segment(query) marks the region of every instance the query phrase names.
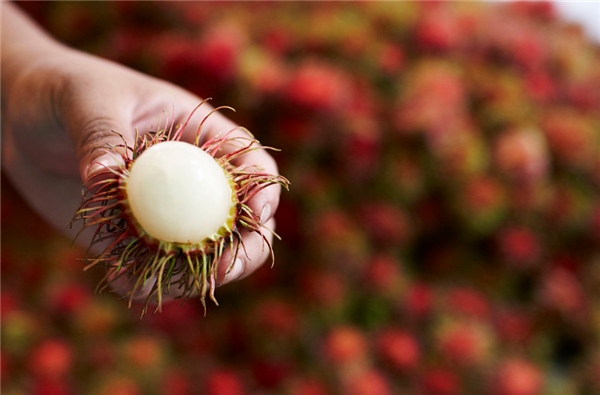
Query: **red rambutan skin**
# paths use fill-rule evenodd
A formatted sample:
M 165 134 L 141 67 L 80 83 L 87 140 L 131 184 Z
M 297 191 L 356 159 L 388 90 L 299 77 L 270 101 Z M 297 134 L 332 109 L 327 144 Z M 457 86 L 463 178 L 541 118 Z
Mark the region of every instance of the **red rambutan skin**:
M 75 393 L 67 382 L 59 379 L 39 378 L 34 381 L 32 392 L 32 395 L 71 395 Z
M 331 330 L 325 339 L 324 350 L 326 358 L 336 366 L 341 367 L 358 362 L 359 363 L 366 358 L 368 349 L 368 343 L 365 334 L 358 328 L 350 326 L 338 326 Z
M 513 180 L 524 182 L 530 182 L 539 180 L 545 177 L 547 173 L 549 165 L 549 157 L 546 146 L 544 136 L 533 130 L 522 129 L 504 132 L 496 141 L 495 150 L 495 156 L 498 167 Z
M 346 300 L 347 290 L 346 284 L 337 272 L 327 270 L 310 268 L 301 273 L 298 280 L 298 289 L 307 301 L 313 305 L 322 308 L 334 308 L 342 306 Z
M 474 289 L 464 288 L 456 288 L 449 291 L 445 303 L 447 309 L 456 313 L 469 317 L 485 319 L 490 314 L 490 305 L 488 300 L 480 293 Z
M 401 245 L 407 242 L 409 235 L 409 222 L 404 213 L 395 205 L 378 202 L 364 204 L 360 209 L 361 218 L 363 225 L 376 242 L 387 244 Z
M 457 364 L 462 367 L 476 367 L 485 362 L 490 355 L 490 349 L 491 331 L 485 326 L 472 321 L 465 321 L 452 323 L 446 328 L 442 327 L 438 335 L 438 346 L 441 353 L 450 363 Z
M 159 339 L 153 336 L 143 335 L 129 339 L 125 345 L 124 350 L 124 356 L 129 363 L 139 369 L 151 369 L 160 366 L 164 361 L 164 355 L 165 351 L 163 346 Z
M 416 283 L 408 291 L 405 298 L 402 303 L 409 316 L 414 317 L 419 319 L 428 316 L 432 311 L 435 301 L 434 292 L 428 285 Z
M 318 380 L 310 378 L 301 378 L 296 381 L 289 386 L 288 391 L 285 395 L 329 395 L 330 393 L 328 389 L 324 383 Z
M 221 395 L 225 394 L 234 395 L 243 395 L 246 393 L 244 389 L 244 384 L 240 376 L 235 371 L 224 369 L 219 369 L 211 372 L 209 374 L 205 380 L 204 385 L 206 395 Z
M 291 303 L 286 300 L 277 298 L 272 298 L 261 301 L 258 305 L 254 314 L 254 318 L 260 329 L 271 336 L 280 337 L 288 337 L 292 336 L 297 332 L 299 325 L 299 319 L 297 309 Z
M 505 258 L 508 265 L 518 269 L 526 269 L 531 268 L 540 257 L 541 251 L 541 245 L 536 235 L 530 230 L 523 227 L 516 226 L 503 230 L 500 234 L 498 240 L 500 251 Z
M 421 350 L 418 342 L 414 335 L 408 332 L 401 330 L 390 329 L 384 331 L 377 336 L 375 342 L 378 355 L 387 363 L 399 371 L 404 372 L 410 372 L 415 370 L 419 365 L 421 358 Z
M 441 368 L 434 368 L 436 369 L 431 369 L 424 374 L 422 378 L 422 384 L 425 394 L 430 395 L 451 395 L 458 394 L 461 388 L 459 380 L 455 373 L 447 369 Z
M 380 372 L 370 368 L 369 370 L 361 371 L 345 381 L 343 385 L 343 393 L 350 395 L 391 395 L 392 391 L 388 379 Z
M 512 358 L 505 361 L 499 366 L 494 384 L 494 395 L 535 395 L 540 393 L 543 385 L 543 376 L 538 367 L 525 360 L 517 358 Z
M 57 339 L 48 339 L 37 345 L 30 354 L 28 363 L 29 367 L 33 374 L 39 377 L 51 379 L 57 379 L 64 378 L 71 370 L 73 365 L 74 359 L 72 347 L 64 341 Z
M 534 332 L 534 329 L 531 315 L 516 309 L 507 309 L 499 312 L 495 321 L 496 330 L 498 335 L 501 340 L 509 344 L 520 346 L 527 345 Z
M 175 368 L 174 369 L 167 371 L 164 375 L 161 381 L 161 388 L 164 394 L 175 395 L 192 395 L 192 386 L 188 377 L 184 372 L 180 372 Z
M 364 276 L 367 286 L 379 294 L 384 295 L 392 295 L 398 291 L 399 289 L 401 278 L 401 263 L 392 256 L 380 255 L 379 256 L 375 256 L 366 264 L 364 271 Z
M 345 104 L 350 92 L 350 87 L 347 82 L 347 78 L 342 71 L 329 64 L 319 61 L 314 61 L 308 60 L 301 64 L 292 74 L 289 82 L 285 90 L 285 96 L 291 104 L 298 105 L 311 110 L 317 110 L 328 112 L 339 110 Z
M 543 306 L 551 310 L 560 312 L 568 317 L 580 317 L 585 312 L 586 306 L 585 294 L 580 281 L 575 274 L 563 268 L 555 267 L 548 270 L 542 277 L 539 292 L 539 297 Z

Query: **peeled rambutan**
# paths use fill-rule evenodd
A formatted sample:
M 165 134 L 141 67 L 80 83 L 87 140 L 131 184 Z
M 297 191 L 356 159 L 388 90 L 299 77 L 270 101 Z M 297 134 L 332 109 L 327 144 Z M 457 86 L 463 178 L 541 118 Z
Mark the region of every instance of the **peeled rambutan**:
M 83 201 L 73 220 L 83 221 L 83 229 L 91 227 L 95 229 L 91 246 L 102 243 L 103 252 L 94 256 L 86 255 L 86 269 L 96 266 L 105 266 L 106 274 L 98 287 L 99 292 L 111 284 L 126 288 L 130 307 L 134 298 L 142 293 L 148 293 L 142 315 L 154 297 L 157 303 L 156 312 L 161 310 L 163 296 L 169 293 L 172 287 L 176 287 L 175 296 L 186 298 L 197 292 L 205 308 L 206 294 L 217 304 L 214 294 L 217 278 L 217 267 L 225 251 L 229 250 L 231 257 L 227 272 L 231 271 L 241 249 L 245 251 L 244 241 L 241 236 L 242 230 L 258 233 L 272 252 L 271 245 L 264 233 L 265 227 L 247 203 L 258 192 L 271 185 L 279 184 L 287 188 L 289 183 L 284 177 L 267 173 L 262 169 L 249 164 L 235 165 L 235 159 L 254 150 L 273 148 L 261 146 L 246 129 L 238 128 L 215 136 L 201 144 L 202 126 L 210 114 L 224 107 L 215 108 L 199 125 L 194 145 L 180 141 L 183 131 L 194 113 L 206 100 L 196 107 L 183 126 L 174 127 L 174 115 L 169 126 L 169 118 L 162 126 L 160 120 L 156 131 L 137 136 L 134 145 L 130 147 L 124 139 L 122 144 L 106 147 L 105 151 L 115 157 L 119 163 L 118 168 L 106 167 L 92 175 L 84 187 Z M 249 134 L 243 137 L 231 135 L 237 129 Z

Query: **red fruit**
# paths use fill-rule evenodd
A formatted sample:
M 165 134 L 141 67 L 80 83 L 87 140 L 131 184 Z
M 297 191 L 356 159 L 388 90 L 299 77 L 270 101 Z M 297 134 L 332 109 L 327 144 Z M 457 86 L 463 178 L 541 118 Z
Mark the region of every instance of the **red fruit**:
M 548 75 L 550 74 L 539 71 L 528 73 L 525 80 L 525 88 L 530 97 L 534 100 L 541 103 L 549 102 L 554 99 L 557 93 L 556 82 Z
M 398 284 L 401 279 L 401 263 L 396 259 L 390 256 L 381 255 L 373 258 L 368 262 L 365 268 L 364 277 L 369 287 L 378 292 L 385 294 L 398 289 Z
M 364 334 L 358 328 L 347 326 L 338 326 L 331 331 L 326 338 L 324 347 L 326 356 L 331 362 L 338 366 L 345 365 L 354 362 L 359 362 L 366 357 L 367 351 L 367 340 Z
M 356 374 L 344 383 L 344 394 L 351 395 L 388 395 L 392 393 L 388 379 L 381 373 L 375 370 L 367 370 Z
M 360 208 L 360 212 L 363 225 L 374 239 L 382 243 L 392 243 L 396 245 L 402 244 L 407 240 L 409 232 L 409 224 L 407 219 L 401 209 L 397 206 L 385 203 L 369 203 L 364 205 Z
M 411 371 L 417 368 L 421 358 L 421 353 L 419 345 L 417 341 L 413 335 L 407 332 L 400 330 L 386 330 L 377 337 L 376 342 L 377 351 L 380 357 L 396 369 L 403 371 Z
M 275 27 L 268 31 L 264 36 L 261 41 L 263 47 L 276 54 L 282 54 L 286 52 L 290 48 L 293 43 L 294 39 L 289 30 L 283 27 Z
M 141 395 L 142 393 L 139 386 L 133 379 L 126 377 L 112 377 L 107 381 L 102 384 L 98 392 L 98 395 Z
M 495 395 L 535 395 L 540 393 L 543 385 L 543 376 L 539 369 L 531 363 L 521 359 L 513 358 L 503 362 L 499 368 L 496 380 L 494 383 L 495 391 Z
M 245 34 L 236 27 L 227 25 L 216 26 L 206 32 L 198 44 L 196 48 L 200 68 L 207 76 L 224 82 L 232 79 L 237 71 L 237 64 L 238 56 L 241 52 L 245 44 Z
M 261 329 L 272 336 L 281 336 L 286 337 L 291 336 L 298 330 L 299 318 L 296 308 L 288 301 L 281 299 L 268 299 L 261 302 L 257 307 L 253 320 L 256 320 Z
M 262 360 L 253 363 L 252 369 L 253 375 L 257 383 L 263 388 L 271 389 L 280 385 L 289 375 L 292 367 L 287 362 L 274 360 L 270 361 Z
M 422 49 L 429 50 L 435 50 L 444 51 L 456 48 L 463 42 L 463 32 L 455 15 L 446 9 L 440 9 L 426 12 L 424 18 L 418 23 L 415 35 L 417 43 Z
M 408 292 L 404 301 L 403 301 L 406 309 L 411 316 L 422 317 L 428 315 L 431 311 L 434 300 L 434 296 L 431 288 L 423 284 L 415 284 Z
M 499 237 L 499 248 L 509 264 L 517 268 L 525 269 L 529 267 L 538 259 L 541 252 L 540 244 L 535 234 L 528 229 L 517 226 L 503 230 Z
M 9 316 L 13 312 L 17 311 L 18 307 L 17 297 L 11 292 L 5 289 L 0 292 L 0 319 L 2 320 Z
M 482 177 L 473 180 L 466 185 L 465 192 L 466 207 L 476 213 L 484 213 L 493 210 L 502 204 L 504 195 L 500 186 L 494 179 L 486 177 Z
M 385 73 L 391 75 L 395 75 L 402 70 L 405 63 L 405 56 L 403 48 L 399 45 L 389 43 L 391 44 L 385 44 L 380 50 L 377 56 L 377 61 L 380 69 Z
M 525 345 L 532 335 L 533 333 L 533 325 L 529 314 L 515 310 L 507 310 L 499 313 L 496 322 L 496 327 L 498 335 L 506 342 L 518 345 Z
M 205 382 L 205 395 L 243 395 L 245 392 L 243 382 L 237 373 L 233 371 L 223 369 L 213 371 L 210 373 Z
M 482 294 L 474 290 L 466 288 L 455 288 L 449 292 L 445 303 L 450 310 L 460 314 L 476 318 L 484 318 L 489 314 L 490 308 L 489 302 L 487 300 Z
M 495 157 L 498 167 L 511 178 L 520 181 L 535 181 L 540 179 L 546 175 L 548 170 L 549 160 L 545 139 L 541 134 L 533 130 L 525 129 L 514 130 L 503 133 L 497 141 L 495 148 Z
M 556 267 L 549 270 L 542 279 L 540 290 L 540 298 L 542 302 L 547 308 L 558 311 L 568 316 L 575 316 L 581 313 L 585 306 L 586 301 L 584 291 L 581 283 L 574 274 L 560 267 Z
M 292 384 L 287 393 L 287 395 L 328 395 L 329 393 L 326 386 L 321 382 L 315 379 L 309 379 L 303 378 Z
M 577 167 L 585 166 L 589 166 L 593 161 L 596 156 L 596 133 L 586 117 L 571 110 L 563 109 L 549 109 L 542 121 L 542 128 L 547 138 L 550 147 L 560 161 L 569 165 Z
M 300 65 L 298 69 L 293 73 L 286 89 L 285 95 L 289 102 L 294 105 L 298 105 L 313 110 L 318 110 L 326 112 L 339 110 L 346 102 L 350 92 L 350 87 L 348 81 L 348 77 L 339 69 L 329 64 L 318 61 L 306 61 Z
M 433 369 L 426 372 L 422 379 L 422 384 L 427 395 L 452 395 L 460 393 L 460 383 L 455 373 L 446 369 L 439 368 L 437 369 Z
M 52 379 L 62 378 L 70 372 L 73 362 L 73 352 L 71 346 L 62 340 L 54 339 L 50 339 L 43 342 L 34 348 L 29 357 L 29 366 L 33 374 L 42 377 Z
M 452 362 L 461 365 L 467 365 L 471 366 L 483 362 L 488 355 L 490 337 L 485 328 L 470 322 L 465 322 L 452 325 L 448 329 L 443 329 L 439 335 L 439 347 L 442 354 Z
M 298 288 L 304 297 L 310 301 L 315 305 L 325 309 L 342 305 L 344 303 L 347 292 L 346 284 L 337 272 L 317 270 L 312 267 L 300 275 Z
M 73 394 L 69 385 L 65 382 L 58 380 L 42 378 L 37 380 L 34 385 L 32 395 L 68 395 Z
M 64 314 L 72 314 L 84 308 L 88 303 L 92 295 L 92 291 L 86 287 L 79 284 L 71 283 L 72 284 L 67 283 L 65 284 L 59 284 L 52 289 L 48 297 L 48 302 L 52 310 Z
M 143 335 L 130 339 L 125 345 L 125 357 L 130 364 L 140 369 L 150 369 L 156 367 L 164 361 L 164 351 L 163 346 L 157 338 L 147 335 Z
M 184 373 L 179 372 L 174 368 L 166 373 L 161 382 L 162 393 L 169 395 L 190 395 L 192 392 L 192 387 L 188 378 Z
M 531 17 L 538 18 L 542 20 L 553 20 L 556 16 L 556 12 L 555 5 L 550 1 L 517 1 L 513 2 L 506 3 L 511 9 L 526 16 Z

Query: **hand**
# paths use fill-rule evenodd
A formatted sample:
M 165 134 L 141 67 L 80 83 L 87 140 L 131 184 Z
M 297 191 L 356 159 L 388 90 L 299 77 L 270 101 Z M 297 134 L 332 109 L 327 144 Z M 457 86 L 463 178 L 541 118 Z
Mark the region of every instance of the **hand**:
M 64 228 L 80 205 L 82 181 L 86 181 L 96 162 L 116 166 L 113 158 L 105 155 L 95 148 L 119 143 L 120 139 L 111 130 L 121 133 L 129 145 L 133 145 L 136 127 L 140 133 L 147 131 L 149 125 L 157 125 L 160 114 L 164 111 L 169 115 L 173 106 L 176 112 L 176 123 L 182 123 L 202 99 L 172 84 L 142 74 L 111 62 L 56 45 L 40 59 L 28 63 L 27 67 L 14 67 L 9 86 L 3 86 L 2 95 L 4 109 L 3 128 L 2 160 L 5 172 L 22 195 L 42 217 L 57 228 Z M 239 253 L 240 260 L 225 280 L 224 272 L 230 261 L 228 255 L 224 256 L 219 268 L 219 281 L 228 282 L 248 276 L 267 260 L 270 249 L 263 247 L 263 240 L 258 234 L 246 232 L 242 234 L 248 256 Z M 280 186 L 272 186 L 257 194 L 248 205 L 257 213 L 262 214 L 262 221 L 270 229 L 274 228 L 273 215 L 278 206 Z M 204 126 L 204 135 L 208 138 L 217 133 L 234 129 L 236 125 L 218 112 L 209 117 Z M 277 168 L 273 159 L 262 149 L 241 157 L 239 162 L 260 166 L 270 173 L 277 174 Z M 190 125 L 197 125 L 213 108 L 204 104 L 190 121 Z M 188 127 L 181 140 L 194 142 L 196 127 Z

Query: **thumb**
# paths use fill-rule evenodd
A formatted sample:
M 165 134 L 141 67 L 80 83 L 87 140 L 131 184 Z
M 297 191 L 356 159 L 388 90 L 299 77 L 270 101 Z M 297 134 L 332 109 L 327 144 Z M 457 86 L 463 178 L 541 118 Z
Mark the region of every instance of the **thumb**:
M 132 120 L 124 110 L 113 110 L 107 108 L 102 111 L 95 111 L 91 113 L 82 109 L 76 110 L 67 117 L 66 125 L 75 144 L 79 166 L 80 177 L 84 183 L 94 174 L 109 167 L 116 167 L 124 163 L 119 153 L 126 154 L 125 144 L 131 145 L 133 143 Z

